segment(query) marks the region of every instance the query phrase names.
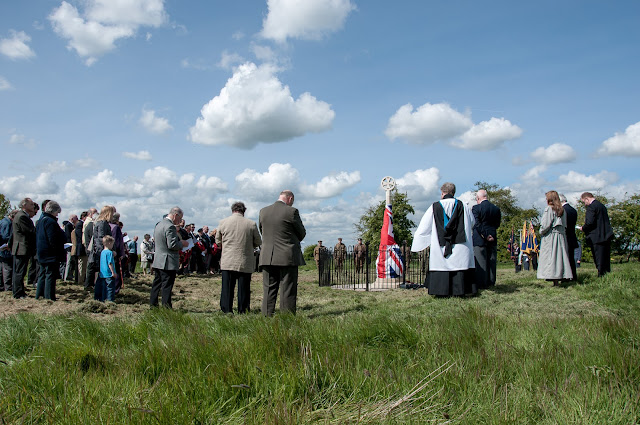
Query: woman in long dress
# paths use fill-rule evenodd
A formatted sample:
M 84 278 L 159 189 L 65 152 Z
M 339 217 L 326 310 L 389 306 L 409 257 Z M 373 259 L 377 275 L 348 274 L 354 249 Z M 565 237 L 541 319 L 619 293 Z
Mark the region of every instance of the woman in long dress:
M 539 264 L 537 272 L 537 278 L 549 280 L 553 281 L 554 286 L 558 286 L 560 280 L 573 278 L 568 255 L 566 233 L 566 226 L 567 220 L 557 192 L 553 190 L 545 193 L 547 204 L 542 217 L 540 229 L 541 238 L 539 260 Z

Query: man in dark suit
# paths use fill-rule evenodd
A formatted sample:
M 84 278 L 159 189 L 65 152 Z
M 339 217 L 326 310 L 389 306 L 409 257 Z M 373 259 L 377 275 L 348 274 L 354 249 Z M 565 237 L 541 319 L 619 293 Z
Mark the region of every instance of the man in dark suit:
M 572 277 L 571 281 L 577 281 L 577 273 L 575 257 L 575 251 L 578 247 L 578 240 L 575 231 L 577 220 L 577 211 L 568 203 L 565 195 L 560 193 L 559 198 L 565 212 L 567 221 L 566 231 L 567 247 L 567 252 L 572 273 Z
M 591 248 L 599 278 L 610 271 L 610 260 L 611 240 L 613 237 L 613 230 L 611 226 L 606 207 L 601 203 L 590 192 L 586 192 L 581 195 L 581 201 L 586 207 L 585 224 L 579 228 L 585 233 L 587 243 Z
M 35 214 L 35 209 L 34 202 L 29 198 L 24 198 L 19 204 L 19 209 L 14 218 L 12 225 L 12 247 L 11 252 L 13 256 L 13 277 L 12 281 L 13 297 L 17 299 L 26 298 L 26 294 L 24 286 L 24 278 L 26 274 L 29 261 L 36 251 L 36 240 L 35 225 L 31 219 Z
M 485 289 L 496 284 L 497 249 L 497 229 L 500 225 L 501 219 L 501 213 L 500 209 L 489 201 L 486 190 L 480 189 L 476 194 L 476 199 L 477 205 L 472 206 L 472 212 L 475 219 L 475 224 L 473 230 L 473 245 L 475 261 L 475 270 L 477 287 L 480 289 Z
M 179 265 L 179 253 L 182 248 L 188 246 L 188 241 L 180 239 L 175 225 L 180 223 L 183 217 L 183 211 L 178 207 L 173 207 L 167 216 L 157 223 L 154 232 L 154 236 L 156 247 L 154 259 L 152 266 L 155 275 L 152 284 L 150 295 L 150 303 L 151 307 L 158 307 L 158 298 L 161 291 L 162 306 L 168 308 L 172 308 L 172 304 L 171 300 L 173 287 Z
M 259 228 L 262 234 L 263 244 L 260 253 L 259 265 L 263 272 L 263 290 L 262 313 L 266 316 L 272 316 L 275 311 L 275 306 L 279 289 L 283 287 L 280 302 L 280 311 L 296 313 L 298 266 L 305 264 L 299 242 L 305 237 L 306 232 L 297 209 L 292 207 L 294 200 L 294 194 L 289 190 L 285 190 L 280 193 L 279 199 L 273 204 L 262 209 L 259 215 Z

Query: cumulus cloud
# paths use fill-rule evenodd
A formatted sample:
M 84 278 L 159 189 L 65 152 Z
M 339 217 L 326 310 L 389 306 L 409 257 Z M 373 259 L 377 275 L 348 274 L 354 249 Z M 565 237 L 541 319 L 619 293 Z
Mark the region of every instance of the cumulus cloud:
M 345 191 L 359 183 L 361 179 L 360 173 L 358 170 L 350 173 L 346 172 L 342 172 L 323 177 L 318 183 L 311 185 L 303 185 L 301 189 L 304 195 L 313 198 L 328 198 L 340 195 Z
M 460 140 L 453 141 L 452 145 L 463 149 L 467 149 L 485 151 L 496 149 L 502 146 L 504 142 L 518 138 L 522 135 L 522 130 L 517 125 L 513 125 L 510 121 L 503 118 L 497 118 L 493 117 L 488 121 L 483 121 L 473 126 L 460 137 Z
M 435 104 L 426 103 L 415 110 L 411 104 L 401 106 L 389 120 L 385 135 L 392 140 L 400 138 L 416 144 L 431 144 L 437 141 L 445 141 L 462 134 L 473 126 L 471 119 L 455 110 L 445 103 Z
M 263 22 L 262 36 L 277 42 L 284 42 L 289 38 L 295 38 L 311 40 L 318 40 L 331 33 L 338 31 L 343 27 L 348 16 L 357 7 L 349 0 L 268 0 L 268 13 Z
M 84 2 L 85 8 L 82 14 L 76 7 L 64 0 L 59 7 L 54 9 L 48 18 L 57 34 L 68 41 L 67 48 L 76 51 L 78 55 L 84 59 L 87 65 L 92 65 L 101 56 L 115 49 L 116 41 L 134 36 L 139 28 L 143 26 L 157 27 L 166 22 L 167 18 L 163 0 L 88 0 Z
M 122 155 L 126 158 L 128 158 L 143 161 L 150 161 L 152 160 L 152 156 L 149 151 L 143 150 L 142 151 L 136 152 L 123 152 Z
M 309 93 L 304 93 L 297 99 L 293 98 L 288 86 L 283 86 L 275 74 L 277 69 L 269 64 L 258 66 L 252 63 L 245 63 L 235 69 L 234 75 L 229 79 L 219 95 L 202 107 L 201 116 L 190 130 L 190 140 L 196 143 L 212 145 L 227 145 L 250 150 L 259 143 L 277 143 L 301 136 L 308 132 L 321 132 L 330 129 L 335 115 L 329 104 L 318 100 Z
M 570 171 L 566 174 L 559 176 L 554 186 L 559 190 L 581 192 L 587 191 L 596 192 L 600 191 L 605 192 L 609 189 L 608 188 L 619 180 L 619 176 L 614 172 L 604 171 L 591 175 L 587 175 L 573 171 Z
M 560 143 L 556 143 L 546 147 L 539 147 L 530 155 L 534 160 L 543 164 L 553 164 L 570 162 L 576 159 L 577 155 L 574 149 L 569 145 Z
M 28 59 L 35 57 L 35 54 L 28 44 L 31 41 L 31 37 L 22 31 L 10 30 L 10 37 L 0 39 L 0 53 L 13 60 Z
M 546 181 L 542 174 L 547 171 L 548 166 L 546 164 L 542 164 L 533 167 L 528 170 L 520 177 L 521 181 L 530 187 L 539 187 L 543 186 Z
M 30 197 L 34 198 L 46 194 L 56 194 L 59 189 L 58 185 L 52 180 L 51 174 L 47 173 L 41 173 L 37 176 L 31 175 L 27 176 L 23 175 L 0 178 L 0 192 L 10 199 L 21 199 L 25 197 Z
M 418 202 L 432 199 L 439 194 L 439 187 L 440 173 L 438 168 L 432 167 L 431 168 L 409 172 L 397 180 L 398 189 L 405 192 L 408 194 L 410 200 Z
M 236 192 L 243 196 L 250 197 L 259 200 L 276 200 L 281 191 L 287 189 L 295 191 L 298 187 L 299 177 L 299 172 L 289 164 L 272 163 L 266 172 L 260 173 L 252 169 L 246 169 L 236 176 Z
M 154 110 L 143 109 L 139 122 L 146 130 L 152 133 L 157 134 L 163 134 L 169 131 L 173 128 L 169 123 L 168 119 L 160 117 L 157 117 Z
M 640 156 L 640 122 L 639 122 L 627 127 L 624 133 L 617 133 L 612 137 L 604 141 L 596 154 L 604 156 L 611 155 Z
M 506 141 L 521 137 L 522 129 L 503 118 L 492 118 L 474 125 L 468 113 L 462 114 L 445 103 L 434 104 L 426 103 L 415 110 L 411 104 L 406 104 L 399 108 L 389 120 L 385 133 L 390 140 L 401 139 L 414 144 L 427 145 L 440 141 L 449 143 L 457 148 L 486 151 L 498 148 Z
M 9 82 L 9 81 L 4 78 L 5 77 L 0 76 L 0 91 L 9 90 L 13 88 Z

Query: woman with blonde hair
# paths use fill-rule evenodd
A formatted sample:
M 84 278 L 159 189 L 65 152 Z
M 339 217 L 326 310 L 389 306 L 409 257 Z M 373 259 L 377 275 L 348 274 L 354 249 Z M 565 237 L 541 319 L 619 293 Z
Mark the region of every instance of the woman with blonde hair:
M 545 194 L 547 205 L 543 213 L 540 227 L 541 241 L 540 245 L 539 262 L 537 273 L 537 278 L 549 280 L 553 281 L 554 286 L 558 286 L 560 280 L 573 278 L 567 251 L 566 226 L 567 220 L 557 192 L 553 190 Z
M 100 270 L 100 260 L 101 254 L 104 248 L 103 241 L 103 236 L 112 236 L 111 228 L 109 224 L 113 219 L 116 209 L 113 205 L 105 205 L 101 210 L 99 215 L 94 224 L 92 240 L 91 244 L 92 248 L 89 254 L 89 261 L 93 264 L 92 271 L 93 275 L 90 279 L 91 286 L 95 284 L 95 280 L 97 271 Z

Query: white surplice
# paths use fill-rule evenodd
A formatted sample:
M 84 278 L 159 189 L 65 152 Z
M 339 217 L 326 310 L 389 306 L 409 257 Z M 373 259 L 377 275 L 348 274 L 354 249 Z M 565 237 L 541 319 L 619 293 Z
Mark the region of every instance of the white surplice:
M 458 208 L 464 207 L 464 229 L 466 238 L 466 242 L 462 244 L 456 244 L 452 246 L 452 254 L 447 258 L 444 257 L 445 246 L 440 247 L 436 226 L 434 221 L 433 206 L 430 206 L 422 218 L 414 236 L 411 251 L 419 252 L 431 245 L 429 264 L 430 271 L 450 271 L 463 270 L 475 268 L 472 235 L 472 231 L 475 220 L 470 208 L 458 199 Z M 455 200 L 454 198 L 440 200 L 443 207 L 445 214 L 450 217 L 453 211 Z

